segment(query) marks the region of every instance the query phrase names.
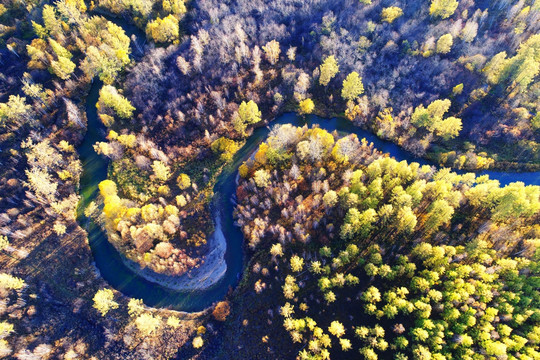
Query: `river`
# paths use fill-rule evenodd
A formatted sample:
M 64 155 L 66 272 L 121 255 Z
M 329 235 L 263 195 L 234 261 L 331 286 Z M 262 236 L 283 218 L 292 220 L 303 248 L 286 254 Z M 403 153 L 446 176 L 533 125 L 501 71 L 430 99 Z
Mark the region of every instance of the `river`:
M 269 129 L 265 127 L 256 129 L 241 149 L 236 153 L 232 162 L 223 171 L 218 178 L 214 188 L 215 198 L 212 215 L 220 217 L 221 231 L 226 240 L 227 248 L 224 256 L 227 267 L 224 276 L 213 285 L 203 290 L 181 291 L 169 289 L 148 281 L 127 267 L 122 260 L 121 255 L 108 240 L 104 231 L 90 219 L 84 216 L 83 211 L 96 197 L 99 183 L 107 178 L 108 160 L 94 152 L 93 143 L 105 140 L 106 129 L 98 118 L 96 106 L 102 82 L 95 80 L 92 85 L 86 101 L 86 113 L 88 121 L 88 129 L 83 141 L 77 149 L 83 166 L 83 170 L 80 181 L 80 189 L 81 201 L 79 205 L 78 221 L 88 232 L 89 243 L 96 266 L 110 286 L 130 297 L 141 299 L 147 306 L 162 307 L 191 312 L 204 310 L 214 302 L 221 300 L 231 288 L 238 284 L 244 265 L 243 246 L 243 236 L 241 230 L 234 226 L 233 213 L 234 206 L 231 200 L 236 190 L 236 177 L 238 166 L 250 156 L 260 143 L 267 137 Z M 379 139 L 375 135 L 360 128 L 343 118 L 324 119 L 316 116 L 300 117 L 293 113 L 285 113 L 272 122 L 272 127 L 276 124 L 291 124 L 297 126 L 307 125 L 311 126 L 316 124 L 329 131 L 336 130 L 343 134 L 353 133 L 374 143 L 376 148 L 400 161 L 405 160 L 422 164 L 433 165 L 429 161 L 415 157 L 393 143 Z M 518 180 L 530 185 L 540 185 L 540 172 L 528 173 L 510 173 L 490 171 L 483 171 L 478 174 L 488 174 L 490 178 L 499 180 L 502 186 Z M 141 36 L 141 32 L 130 26 L 128 35 Z M 122 22 L 115 21 L 127 29 Z

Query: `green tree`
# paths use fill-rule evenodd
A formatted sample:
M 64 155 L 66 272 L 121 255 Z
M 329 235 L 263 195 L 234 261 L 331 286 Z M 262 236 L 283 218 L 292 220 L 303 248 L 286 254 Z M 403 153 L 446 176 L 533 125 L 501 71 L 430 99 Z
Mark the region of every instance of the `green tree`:
M 131 104 L 125 97 L 118 93 L 117 89 L 110 85 L 105 85 L 100 90 L 99 95 L 100 93 L 98 107 L 101 111 L 101 106 L 105 106 L 114 110 L 117 115 L 122 118 L 131 118 L 135 109 Z
M 74 71 L 76 67 L 75 63 L 72 62 L 69 58 L 60 56 L 57 61 L 51 60 L 51 69 L 54 74 L 60 78 L 64 80 L 69 79 L 71 75 Z

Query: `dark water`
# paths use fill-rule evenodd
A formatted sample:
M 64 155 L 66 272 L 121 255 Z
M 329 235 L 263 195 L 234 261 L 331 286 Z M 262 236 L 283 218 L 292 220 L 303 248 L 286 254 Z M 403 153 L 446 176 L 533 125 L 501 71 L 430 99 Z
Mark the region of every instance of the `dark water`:
M 186 311 L 199 311 L 222 299 L 229 289 L 238 284 L 244 263 L 242 246 L 243 236 L 239 228 L 235 227 L 232 215 L 234 206 L 230 200 L 237 190 L 235 181 L 238 167 L 257 147 L 268 136 L 269 128 L 258 128 L 234 157 L 233 161 L 220 175 L 214 188 L 215 198 L 213 207 L 221 218 L 222 231 L 227 241 L 227 250 L 225 256 L 227 271 L 220 281 L 204 291 L 177 291 L 168 289 L 150 282 L 139 276 L 124 265 L 118 252 L 109 242 L 106 235 L 92 220 L 85 217 L 82 212 L 96 196 L 99 183 L 107 177 L 108 160 L 94 153 L 93 143 L 105 140 L 106 129 L 97 117 L 96 106 L 102 82 L 94 81 L 87 99 L 86 112 L 88 123 L 88 130 L 83 142 L 77 149 L 83 166 L 80 184 L 79 224 L 88 231 L 91 250 L 97 267 L 110 286 L 130 297 L 142 299 L 149 306 L 169 308 Z M 305 119 L 293 113 L 287 113 L 275 120 L 272 125 L 288 123 L 297 126 L 318 124 L 321 128 L 331 131 L 335 130 L 344 134 L 352 133 L 373 143 L 377 149 L 390 155 L 400 161 L 404 160 L 431 165 L 428 161 L 417 158 L 391 142 L 380 140 L 373 134 L 354 126 L 350 121 L 341 118 L 325 119 L 315 116 L 310 116 Z M 540 172 L 530 173 L 509 173 L 485 171 L 480 174 L 488 174 L 491 178 L 499 180 L 503 185 L 520 180 L 526 184 L 540 185 Z M 144 34 L 132 26 L 127 27 L 121 20 L 113 20 L 125 29 L 129 36 L 135 34 L 138 39 L 144 39 Z

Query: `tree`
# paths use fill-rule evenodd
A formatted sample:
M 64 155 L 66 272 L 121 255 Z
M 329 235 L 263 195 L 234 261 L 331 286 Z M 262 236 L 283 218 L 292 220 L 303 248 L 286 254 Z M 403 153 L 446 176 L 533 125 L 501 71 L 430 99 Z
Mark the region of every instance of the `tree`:
M 161 317 L 157 316 L 153 316 L 152 314 L 148 313 L 144 313 L 140 315 L 135 319 L 135 324 L 137 328 L 143 336 L 149 336 L 159 328 L 161 324 Z
M 238 151 L 239 147 L 238 143 L 233 140 L 224 137 L 220 137 L 211 144 L 211 148 L 213 152 L 217 153 L 221 153 L 220 159 L 226 162 L 231 161 L 233 158 L 234 154 Z
M 426 231 L 431 232 L 437 231 L 440 226 L 450 221 L 454 212 L 454 208 L 448 204 L 446 200 L 440 199 L 435 201 L 429 206 L 428 211 L 427 218 L 424 225 Z
M 343 325 L 338 321 L 332 321 L 328 329 L 329 332 L 333 335 L 339 338 L 345 334 L 345 329 Z
M 114 301 L 114 294 L 112 290 L 108 289 L 101 289 L 96 292 L 93 299 L 94 303 L 93 307 L 100 312 L 103 317 L 112 309 L 118 308 L 118 303 Z
M 112 109 L 113 109 L 119 117 L 124 118 L 131 118 L 135 109 L 127 99 L 123 96 L 119 94 L 116 88 L 110 85 L 105 85 L 100 90 L 99 103 L 98 105 L 101 110 L 102 105 Z
M 68 80 L 76 67 L 75 63 L 73 63 L 70 59 L 66 57 L 60 56 L 57 61 L 51 61 L 51 69 L 54 74 L 60 78 L 64 80 Z
M 433 128 L 436 135 L 441 136 L 444 140 L 448 140 L 455 137 L 459 135 L 459 134 L 462 129 L 462 123 L 461 119 L 453 117 L 449 117 L 436 123 Z
M 314 102 L 310 99 L 305 99 L 301 101 L 300 102 L 299 104 L 300 114 L 311 114 L 313 111 L 315 107 Z
M 204 342 L 201 336 L 198 336 L 193 339 L 192 344 L 195 349 L 201 348 L 204 344 Z
M 351 72 L 346 78 L 343 82 L 342 93 L 342 98 L 346 100 L 353 100 L 355 99 L 364 92 L 364 85 L 363 87 L 362 79 L 357 72 Z
M 243 101 L 239 106 L 238 115 L 241 121 L 245 124 L 253 124 L 261 121 L 261 112 L 258 107 L 256 103 L 252 100 L 248 102 Z
M 279 243 L 275 243 L 277 244 L 273 244 L 270 250 L 270 254 L 274 257 L 283 256 L 284 253 L 283 252 L 282 245 Z
M 432 0 L 430 7 L 430 15 L 444 19 L 445 19 L 453 15 L 459 4 L 457 0 Z
M 10 290 L 19 290 L 26 286 L 25 281 L 20 278 L 4 273 L 0 273 L 0 287 L 1 289 Z
M 263 169 L 258 169 L 260 170 L 255 171 L 253 178 L 257 186 L 261 188 L 265 188 L 269 186 L 270 177 L 271 177 L 269 172 L 267 170 Z
M 324 86 L 328 85 L 332 78 L 334 78 L 339 71 L 339 66 L 334 56 L 328 56 L 324 61 L 322 65 L 320 65 L 320 72 L 319 83 Z
M 183 173 L 178 176 L 177 181 L 178 187 L 182 190 L 184 190 L 190 187 L 191 185 L 191 181 L 190 177 L 186 174 Z
M 391 24 L 395 20 L 403 15 L 403 12 L 401 8 L 394 6 L 390 7 L 383 8 L 383 9 L 381 13 L 381 19 L 383 22 L 387 22 Z
M 0 235 L 0 251 L 5 250 L 10 244 L 7 237 L 2 235 Z
M 144 310 L 144 305 L 141 299 L 137 299 L 133 298 L 128 302 L 128 312 L 130 316 L 137 316 L 141 314 Z
M 179 35 L 179 21 L 177 17 L 171 14 L 163 18 L 158 18 L 148 23 L 146 29 L 146 33 L 148 37 L 152 38 L 155 42 L 159 42 L 164 43 L 170 42 L 174 43 L 178 41 Z
M 0 103 L 0 126 L 4 125 L 6 120 L 16 122 L 20 122 L 19 118 L 28 119 L 31 111 L 31 105 L 26 104 L 26 98 L 15 95 L 10 95 L 7 103 Z
M 280 51 L 280 45 L 278 41 L 274 40 L 273 40 L 269 42 L 264 46 L 261 48 L 264 50 L 267 60 L 273 65 L 275 65 L 279 59 Z
M 411 117 L 411 123 L 418 127 L 423 127 L 433 132 L 437 135 L 442 137 L 446 140 L 457 136 L 462 128 L 461 119 L 453 117 L 443 119 L 444 114 L 448 111 L 451 105 L 451 101 L 447 99 L 442 100 L 436 100 L 429 104 L 427 108 L 422 105 L 418 106 L 414 111 Z
M 331 190 L 327 192 L 326 192 L 323 197 L 323 202 L 325 206 L 325 207 L 329 208 L 333 207 L 337 204 L 338 198 L 337 194 L 335 191 Z
M 167 181 L 171 175 L 170 168 L 170 167 L 161 161 L 157 160 L 155 160 L 152 165 L 152 167 L 155 177 L 159 180 L 163 181 Z
M 437 42 L 436 49 L 437 53 L 444 54 L 445 54 L 449 53 L 452 47 L 453 43 L 453 38 L 451 34 L 445 34 L 440 37 Z
M 304 262 L 304 260 L 300 257 L 296 255 L 293 255 L 290 260 L 290 262 L 291 270 L 294 272 L 301 272 L 303 268 Z
M 220 301 L 215 307 L 212 313 L 213 317 L 217 320 L 222 322 L 226 320 L 226 319 L 230 313 L 230 305 L 228 301 Z
M 175 329 L 179 328 L 180 326 L 180 320 L 175 316 L 169 316 L 167 320 L 167 325 Z

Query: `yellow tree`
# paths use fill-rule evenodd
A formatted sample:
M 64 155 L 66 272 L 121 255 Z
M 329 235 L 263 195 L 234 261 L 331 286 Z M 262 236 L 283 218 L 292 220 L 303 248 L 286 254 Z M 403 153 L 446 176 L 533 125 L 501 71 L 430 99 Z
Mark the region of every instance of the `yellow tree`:
M 391 23 L 403 15 L 403 12 L 401 8 L 394 6 L 390 7 L 388 7 L 383 9 L 381 13 L 381 20 L 384 22 Z
M 182 190 L 184 190 L 191 186 L 191 181 L 190 177 L 186 174 L 183 173 L 178 176 L 177 181 L 178 187 Z
M 323 63 L 320 67 L 320 72 L 319 83 L 326 87 L 333 77 L 334 78 L 339 71 L 339 66 L 334 56 L 330 56 L 325 59 Z
M 174 42 L 178 40 L 179 36 L 179 22 L 178 18 L 171 14 L 164 18 L 158 18 L 155 20 L 148 23 L 146 28 L 146 32 L 147 36 L 151 37 L 155 42 Z
M 280 51 L 280 47 L 279 42 L 275 41 L 277 40 L 272 40 L 262 47 L 265 52 L 266 57 L 269 62 L 273 65 L 275 65 L 279 59 Z
M 253 124 L 261 121 L 261 116 L 262 114 L 257 105 L 252 99 L 248 102 L 243 101 L 239 106 L 238 115 L 241 121 L 245 124 Z
M 357 72 L 351 72 L 346 78 L 343 82 L 342 93 L 342 98 L 346 100 L 353 100 L 355 99 L 364 92 L 364 87 L 362 81 L 362 79 Z
M 105 106 L 114 110 L 117 115 L 122 118 L 128 118 L 132 116 L 135 109 L 131 104 L 125 97 L 118 93 L 117 89 L 110 85 L 105 85 L 100 90 L 99 95 L 99 101 L 98 105 L 100 109 Z
M 453 15 L 459 4 L 457 0 L 432 0 L 430 7 L 430 15 L 444 19 L 445 19 Z
M 446 34 L 441 36 L 438 40 L 436 45 L 436 49 L 437 53 L 444 54 L 445 54 L 449 53 L 453 45 L 453 38 L 451 34 Z
M 299 109 L 301 114 L 311 114 L 313 111 L 315 107 L 314 103 L 310 98 L 302 100 L 299 104 Z
M 137 328 L 143 336 L 149 336 L 159 328 L 161 324 L 161 317 L 157 316 L 153 316 L 153 315 L 148 313 L 144 313 L 140 315 L 135 319 L 135 324 Z
M 112 309 L 118 308 L 118 303 L 114 301 L 114 294 L 112 290 L 108 289 L 102 289 L 97 291 L 93 299 L 94 303 L 93 307 L 100 312 L 103 317 Z

